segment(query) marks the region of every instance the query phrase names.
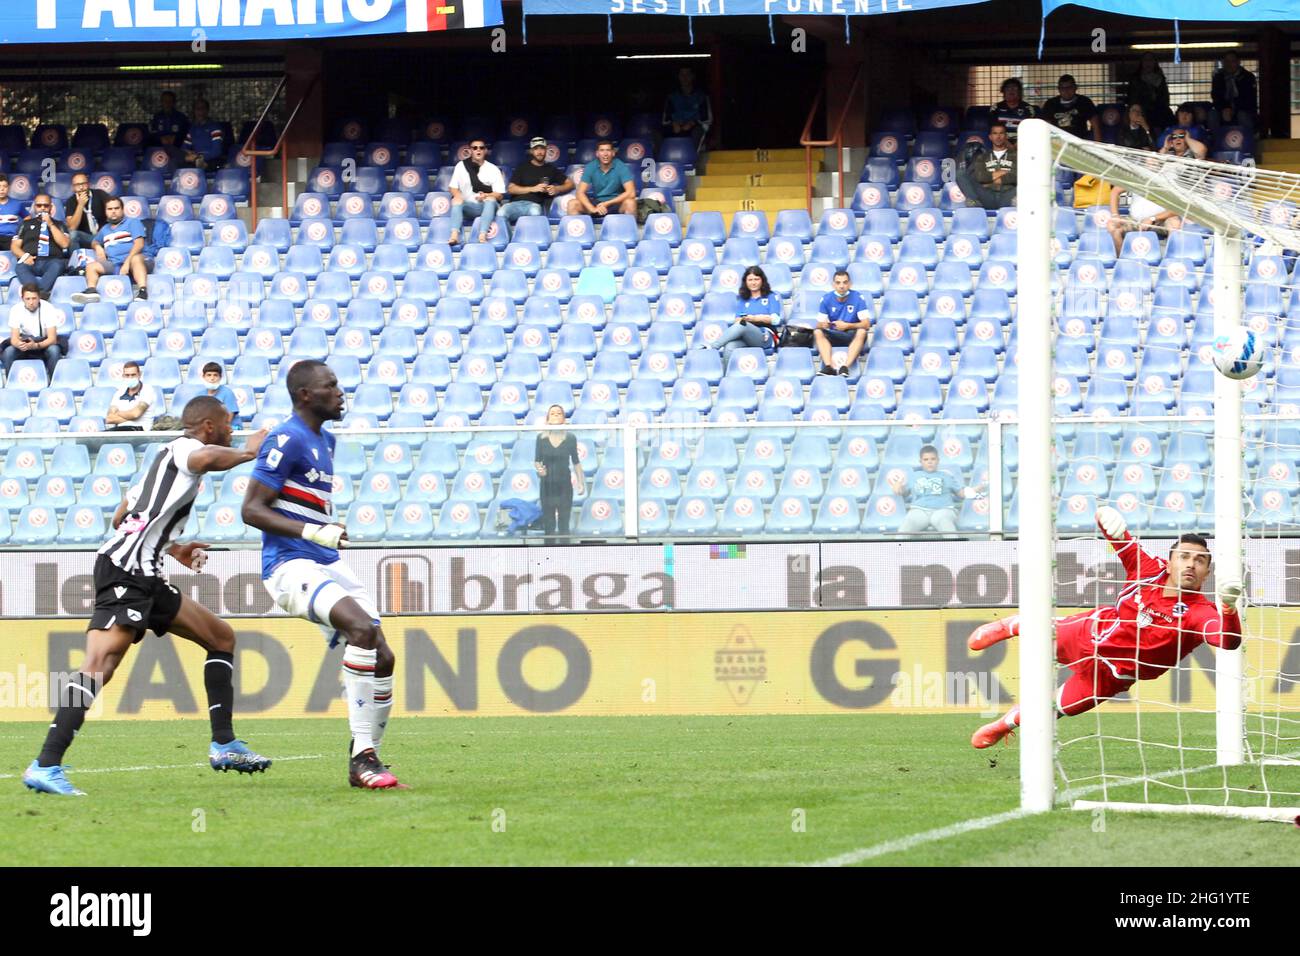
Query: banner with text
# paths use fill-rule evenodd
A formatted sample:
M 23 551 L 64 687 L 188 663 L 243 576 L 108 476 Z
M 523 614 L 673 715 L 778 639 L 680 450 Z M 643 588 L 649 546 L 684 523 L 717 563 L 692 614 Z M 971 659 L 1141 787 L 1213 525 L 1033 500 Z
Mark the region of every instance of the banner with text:
M 584 614 L 546 620 L 533 616 L 412 617 L 388 622 L 385 634 L 396 655 L 394 716 L 817 714 L 852 713 L 1002 713 L 1016 700 L 1018 664 L 1014 641 L 971 653 L 965 641 L 974 628 L 996 616 L 996 611 L 971 609 L 870 612 L 812 612 L 795 617 L 760 613 L 632 614 L 611 629 L 606 616 Z M 235 714 L 240 717 L 346 717 L 340 678 L 342 647 L 328 651 L 318 629 L 302 621 L 282 620 L 236 622 Z M 183 639 L 150 637 L 133 647 L 91 712 L 91 720 L 205 718 L 204 651 Z M 46 721 L 59 677 L 75 671 L 85 658 L 84 621 L 12 622 L 0 644 L 0 721 Z M 1214 654 L 1202 646 L 1178 668 L 1156 681 L 1143 682 L 1132 692 L 1144 707 L 1166 712 L 1173 703 L 1213 713 Z M 1269 678 L 1251 699 L 1275 709 L 1300 705 L 1300 682 Z M 1248 646 L 1247 673 L 1279 674 L 1274 647 L 1261 641 Z M 1133 706 L 1127 697 L 1110 706 Z
M 1190 0 L 1172 5 L 1160 0 L 1043 0 L 1043 16 L 1063 6 L 1072 5 L 1135 17 L 1187 21 L 1291 21 L 1300 17 L 1300 10 L 1294 0 Z
M 987 0 L 523 0 L 524 15 L 601 15 L 624 14 L 700 17 L 715 16 L 797 16 L 808 15 L 863 16 L 936 9 L 980 3 Z
M 384 615 L 803 610 L 975 607 L 1008 608 L 1019 604 L 1016 542 L 876 542 L 632 545 L 439 549 L 349 549 L 343 558 L 369 588 Z M 94 604 L 93 552 L 0 552 L 0 618 L 88 617 Z M 187 572 L 169 561 L 170 581 L 186 594 L 222 617 L 284 617 L 261 583 L 259 550 L 214 551 L 202 573 Z M 1085 539 L 1058 542 L 1056 563 L 1057 605 L 1085 607 L 1115 602 L 1124 581 L 1122 567 L 1104 542 Z M 1252 600 L 1259 604 L 1300 606 L 1300 539 L 1247 540 L 1246 565 Z M 1171 541 L 1156 538 L 1143 543 L 1153 554 L 1166 555 Z
M 502 21 L 501 0 L 6 0 L 0 7 L 0 42 L 7 44 L 153 41 L 185 43 L 341 37 L 379 34 L 418 33 L 500 25 Z

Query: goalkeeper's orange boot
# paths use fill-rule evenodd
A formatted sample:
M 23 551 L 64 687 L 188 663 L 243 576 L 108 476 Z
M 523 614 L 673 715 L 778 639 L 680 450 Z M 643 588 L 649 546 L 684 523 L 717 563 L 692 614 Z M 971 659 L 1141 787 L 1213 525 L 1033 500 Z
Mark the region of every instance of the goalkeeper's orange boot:
M 971 743 L 975 749 L 985 749 L 1012 735 L 1018 727 L 1019 714 L 1018 706 L 1006 715 L 979 728 L 972 736 Z
M 979 651 L 1019 634 L 1019 619 L 1018 614 L 979 626 L 968 639 L 968 646 L 971 650 Z

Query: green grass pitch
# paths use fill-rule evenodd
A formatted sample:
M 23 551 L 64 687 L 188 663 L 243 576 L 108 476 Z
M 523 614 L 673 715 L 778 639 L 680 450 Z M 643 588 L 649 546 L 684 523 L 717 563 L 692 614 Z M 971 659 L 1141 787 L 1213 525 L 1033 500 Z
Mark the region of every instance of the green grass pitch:
M 848 715 L 823 717 L 409 718 L 395 720 L 383 750 L 410 792 L 361 792 L 346 786 L 345 720 L 243 720 L 235 726 L 256 750 L 278 759 L 268 773 L 251 777 L 214 773 L 206 766 L 207 728 L 197 721 L 89 723 L 70 752 L 71 779 L 90 796 L 76 799 L 31 794 L 19 780 L 44 734 L 44 724 L 0 723 L 0 861 L 7 865 L 509 865 L 809 864 L 841 857 L 866 865 L 1292 865 L 1300 852 L 1300 829 L 1288 825 L 1208 818 L 1060 811 L 914 843 L 908 837 L 1012 810 L 1018 805 L 1018 749 L 1014 744 L 979 753 L 969 748 L 969 734 L 984 719 L 967 715 Z M 1141 765 L 1137 751 L 1116 742 L 1105 751 L 1108 772 L 1133 774 Z M 1240 803 L 1261 802 L 1258 768 L 1235 771 Z M 1066 752 L 1077 773 L 1087 772 L 1097 743 L 1082 741 Z M 1269 785 L 1300 792 L 1300 768 L 1274 768 Z M 1145 735 L 1173 737 L 1172 719 L 1146 717 Z M 1178 766 L 1177 751 L 1145 747 L 1150 773 L 1162 759 Z M 1106 715 L 1107 734 L 1132 731 L 1131 715 Z M 1080 717 L 1071 732 L 1086 735 L 1097 725 Z M 1214 787 L 1222 776 L 1211 770 L 1193 780 Z M 1113 798 L 1140 799 L 1132 786 Z

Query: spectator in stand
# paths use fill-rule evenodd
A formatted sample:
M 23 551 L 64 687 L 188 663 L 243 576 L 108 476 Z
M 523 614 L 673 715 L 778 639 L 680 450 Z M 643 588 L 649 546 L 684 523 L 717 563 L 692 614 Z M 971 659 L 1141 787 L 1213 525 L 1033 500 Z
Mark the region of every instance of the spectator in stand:
M 872 314 L 870 305 L 859 292 L 852 291 L 850 277 L 846 269 L 838 269 L 833 276 L 833 290 L 824 294 L 819 307 L 820 316 L 814 330 L 814 342 L 822 363 L 820 374 L 848 376 L 850 369 L 861 355 L 865 347 Z M 848 347 L 845 365 L 836 369 L 833 362 L 832 347 Z
M 1088 97 L 1077 93 L 1077 84 L 1073 75 L 1065 74 L 1058 79 L 1058 95 L 1046 101 L 1042 109 L 1042 116 L 1063 130 L 1081 138 L 1091 138 L 1098 142 L 1102 142 L 1102 131 L 1100 117 L 1095 103 Z
M 1143 54 L 1139 63 L 1127 84 L 1126 102 L 1131 105 L 1135 103 L 1142 106 L 1144 114 L 1153 128 L 1162 129 L 1170 124 L 1172 117 L 1170 110 L 1170 95 L 1167 81 L 1154 53 L 1148 52 Z
M 103 224 L 107 222 L 106 204 L 112 197 L 107 191 L 91 188 L 88 175 L 84 173 L 75 173 L 72 179 L 72 193 L 65 205 L 65 220 L 70 241 L 69 251 L 92 247 L 95 235 Z
M 726 329 L 715 343 L 700 346 L 723 349 L 724 368 L 729 367 L 732 352 L 741 347 L 776 348 L 780 328 L 783 324 L 782 302 L 779 296 L 772 293 L 767 277 L 759 266 L 750 266 L 745 270 L 738 295 L 735 322 Z
M 164 91 L 161 95 L 160 102 L 161 110 L 151 118 L 148 129 L 152 145 L 159 145 L 179 149 L 185 140 L 189 127 L 189 118 L 176 109 L 176 94 L 170 91 Z
M 24 205 L 18 200 L 13 198 L 9 195 L 9 180 L 6 174 L 0 173 L 0 240 L 4 240 L 5 244 L 1 248 L 7 248 L 16 234 L 23 220 Z
M 695 88 L 696 78 L 695 71 L 689 67 L 682 67 L 677 73 L 678 89 L 669 94 L 665 102 L 662 120 L 664 136 L 690 136 L 698 152 L 702 150 L 708 130 L 712 123 L 711 104 L 708 95 Z
M 1122 251 L 1123 238 L 1129 231 L 1151 231 L 1163 237 L 1183 226 L 1181 217 L 1150 200 L 1131 194 L 1126 217 L 1120 215 L 1120 196 L 1126 192 L 1120 187 L 1112 187 L 1110 202 L 1111 215 L 1105 226 L 1111 235 L 1117 255 Z
M 506 185 L 500 169 L 486 160 L 487 148 L 484 140 L 475 138 L 469 145 L 470 157 L 456 164 L 449 186 L 452 202 L 450 218 L 451 230 L 449 240 L 451 245 L 459 244 L 460 230 L 465 214 L 480 218 L 481 224 L 477 241 L 488 241 L 487 233 L 488 225 L 497 218 L 499 203 L 506 193 Z
M 1127 124 L 1121 128 L 1118 139 L 1118 145 L 1129 148 L 1154 151 L 1156 147 L 1149 124 L 1141 104 L 1135 103 L 1129 106 L 1127 113 Z
M 49 194 L 41 193 L 34 197 L 32 205 L 33 215 L 25 219 L 11 241 L 10 250 L 17 258 L 15 273 L 21 284 L 37 284 L 41 298 L 48 299 L 56 279 L 62 274 L 67 264 L 66 254 L 70 244 L 65 223 L 52 217 L 52 202 Z
M 234 417 L 239 412 L 238 401 L 232 389 L 222 383 L 223 369 L 221 364 L 211 360 L 205 364 L 202 370 L 202 376 L 208 395 L 222 402 Z
M 222 165 L 228 148 L 224 124 L 212 120 L 209 115 L 210 107 L 207 100 L 200 98 L 195 103 L 193 109 L 193 121 L 189 125 L 182 143 L 185 161 L 192 166 L 202 169 L 217 169 Z
M 140 365 L 134 361 L 126 361 L 122 369 L 123 390 L 113 399 L 105 420 L 107 431 L 149 431 L 162 404 L 154 387 L 143 383 Z
M 575 437 L 570 433 L 558 429 L 565 424 L 565 412 L 561 405 L 551 405 L 547 410 L 546 424 L 552 429 L 538 435 L 535 446 L 535 468 L 540 478 L 539 498 L 542 511 L 540 520 L 547 544 L 556 544 L 555 533 L 568 537 L 575 486 L 583 486 L 585 482 Z
M 634 179 L 631 172 L 623 162 L 615 157 L 614 144 L 608 140 L 601 140 L 597 145 L 596 158 L 585 166 L 574 197 L 568 204 L 568 213 L 574 215 L 587 214 L 597 221 L 614 212 L 635 215 L 637 203 Z
M 106 206 L 107 221 L 96 234 L 93 245 L 94 258 L 86 265 L 87 290 L 72 294 L 71 299 L 77 303 L 99 302 L 100 297 L 96 287 L 101 276 L 112 273 L 131 277 L 137 286 L 136 299 L 146 299 L 147 272 L 144 261 L 145 229 L 140 220 L 125 217 L 122 199 L 113 197 Z
M 997 121 L 991 125 L 989 133 L 991 149 L 975 153 L 969 164 L 957 173 L 956 180 L 966 199 L 966 206 L 995 210 L 1015 205 L 1017 174 L 1017 147 L 1009 141 L 1009 132 L 1003 122 Z
M 1187 128 L 1175 127 L 1167 131 L 1164 144 L 1159 151 L 1162 154 L 1172 155 L 1186 158 L 1205 159 L 1208 154 L 1208 146 L 1193 137 Z
M 898 475 L 892 476 L 890 484 L 894 493 L 908 500 L 907 515 L 899 529 L 903 534 L 913 534 L 930 530 L 947 534 L 956 533 L 957 502 L 962 499 L 973 498 L 979 494 L 977 487 L 965 487 L 952 472 L 939 470 L 939 455 L 934 445 L 925 445 L 919 452 L 920 470 L 914 470 L 907 479 Z
M 10 338 L 4 350 L 2 359 L 7 379 L 14 362 L 22 360 L 44 360 L 48 378 L 52 378 L 55 366 L 63 355 L 58 340 L 59 330 L 63 320 L 63 312 L 41 298 L 39 287 L 32 282 L 21 286 L 21 301 L 13 305 L 9 313 Z
M 1214 75 L 1212 81 L 1212 99 L 1214 108 L 1208 120 L 1212 129 L 1222 125 L 1235 125 L 1254 131 L 1256 124 L 1258 110 L 1257 81 L 1255 75 L 1241 66 L 1239 56 L 1234 52 L 1227 52 L 1222 59 L 1222 66 Z
M 1180 128 L 1186 131 L 1190 139 L 1204 143 L 1208 142 L 1209 138 L 1206 128 L 1196 122 L 1197 111 L 1193 104 L 1189 102 L 1181 105 L 1177 108 L 1172 124 L 1163 130 L 1156 148 L 1161 148 L 1167 142 L 1169 134 Z
M 1015 141 L 1019 123 L 1025 119 L 1036 118 L 1040 115 L 1037 109 L 1023 100 L 1023 86 L 1021 80 L 1013 77 L 1004 81 L 1000 87 L 1004 99 L 990 110 L 991 125 L 1003 124 L 1011 142 Z
M 514 168 L 507 190 L 512 199 L 502 207 L 500 215 L 512 229 L 520 217 L 527 215 L 541 215 L 545 213 L 543 201 L 549 206 L 549 199 L 572 191 L 574 187 L 572 180 L 556 166 L 546 161 L 547 141 L 544 136 L 532 137 L 529 146 L 529 161 Z

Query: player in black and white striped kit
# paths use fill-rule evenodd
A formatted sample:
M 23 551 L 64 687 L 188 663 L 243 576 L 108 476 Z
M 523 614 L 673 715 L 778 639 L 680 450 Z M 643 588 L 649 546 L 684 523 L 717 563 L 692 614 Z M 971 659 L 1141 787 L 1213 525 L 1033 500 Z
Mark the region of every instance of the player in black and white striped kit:
M 59 691 L 59 706 L 39 756 L 23 774 L 24 783 L 33 790 L 64 795 L 84 795 L 69 782 L 62 766 L 63 756 L 84 721 L 87 712 L 132 645 L 142 639 L 147 629 L 160 636 L 170 632 L 194 642 L 208 650 L 204 671 L 213 740 L 208 757 L 215 771 L 263 772 L 272 763 L 236 740 L 232 729 L 234 632 L 229 624 L 167 583 L 163 555 L 169 555 L 186 567 L 199 571 L 206 560 L 206 543 L 173 543 L 183 530 L 199 490 L 202 474 L 226 470 L 255 459 L 266 431 L 251 436 L 242 449 L 231 449 L 232 416 L 221 401 L 207 395 L 190 400 L 181 414 L 185 435 L 168 444 L 129 491 L 113 517 L 114 534 L 100 549 L 94 568 L 95 606 L 87 631 L 87 654 L 80 672 L 66 681 Z

